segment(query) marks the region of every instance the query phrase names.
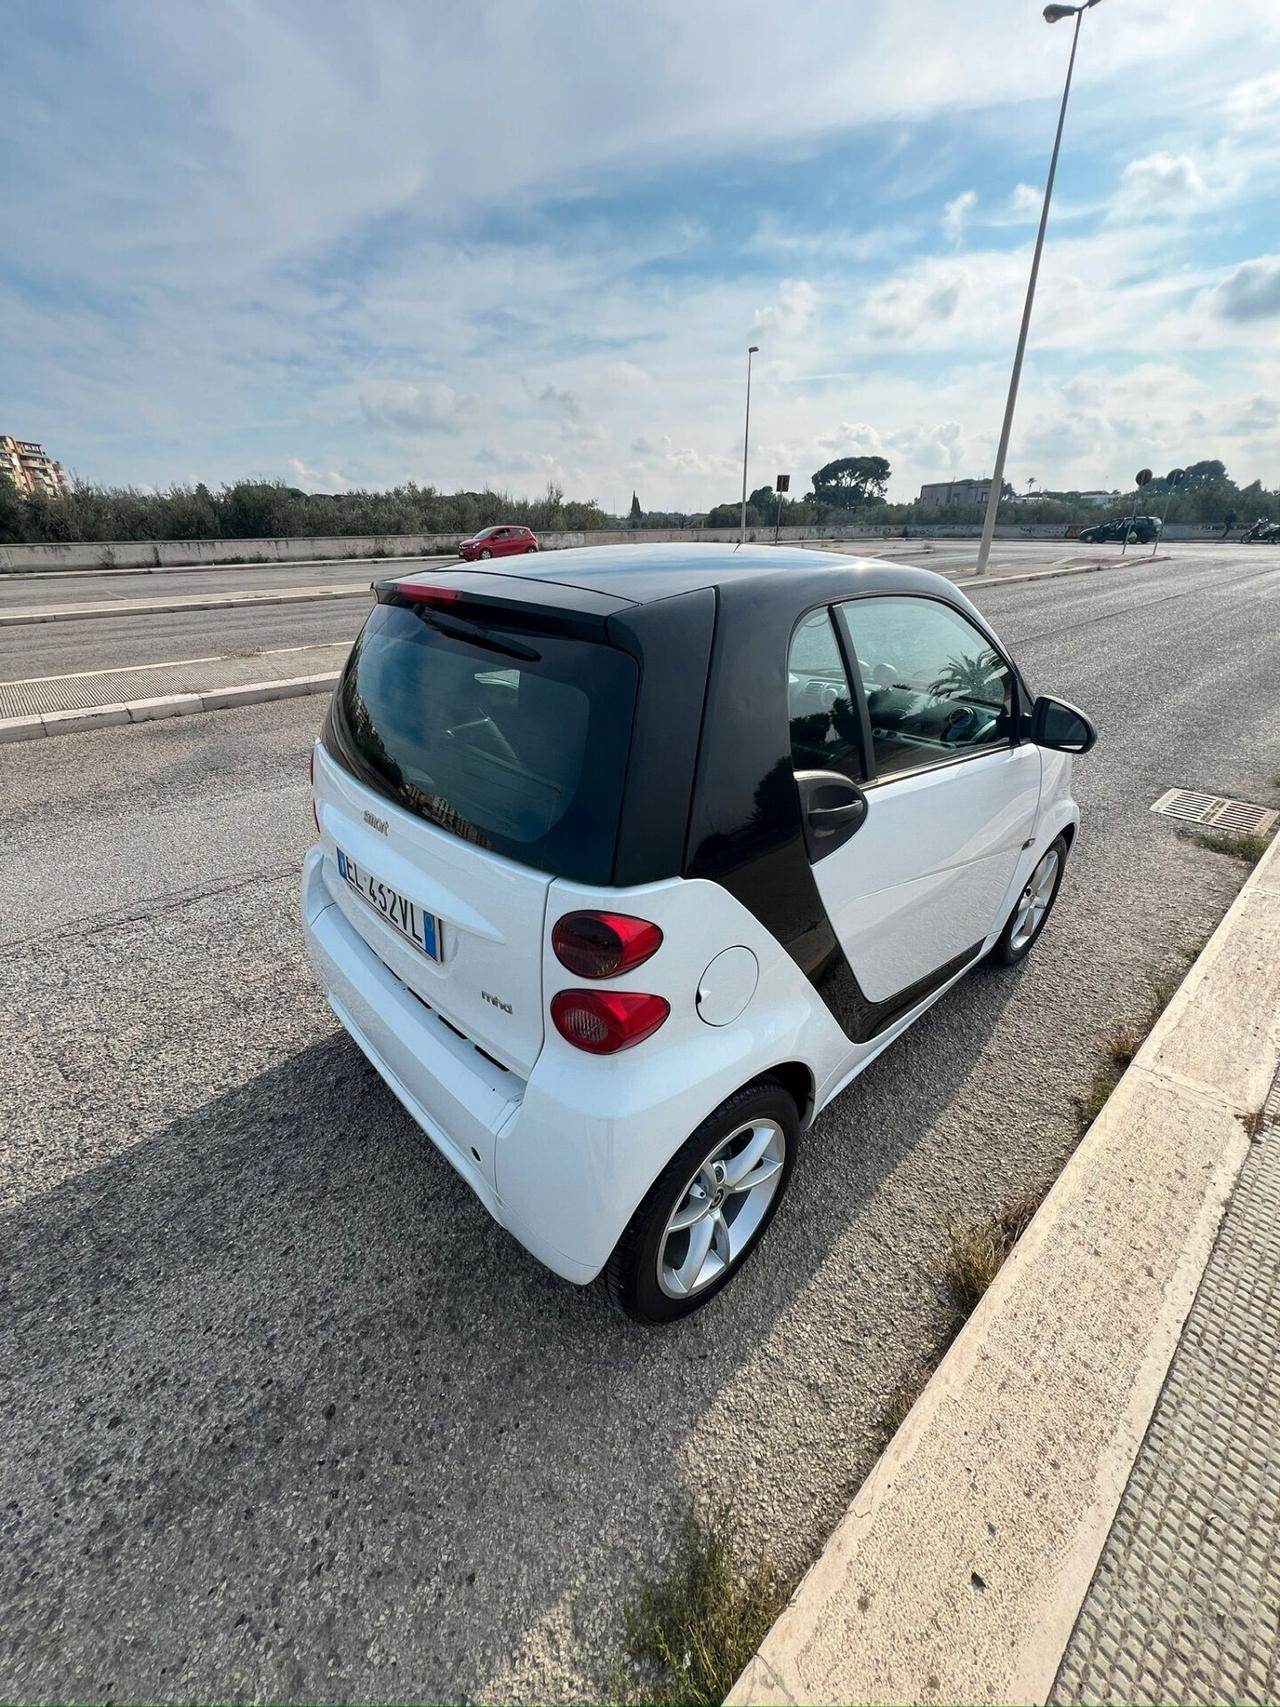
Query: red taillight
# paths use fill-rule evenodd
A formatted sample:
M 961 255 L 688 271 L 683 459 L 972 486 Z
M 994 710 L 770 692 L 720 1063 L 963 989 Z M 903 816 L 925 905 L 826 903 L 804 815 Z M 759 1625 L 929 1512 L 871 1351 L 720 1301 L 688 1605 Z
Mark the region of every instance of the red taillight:
M 312 798 L 313 819 L 315 823 L 317 834 L 321 833 L 315 797 L 315 750 L 314 742 L 310 752 L 310 765 L 309 770 Z
M 598 911 L 580 911 L 563 916 L 552 929 L 552 945 L 558 961 L 576 976 L 594 979 L 613 977 L 632 970 L 650 958 L 662 943 L 663 933 L 656 924 L 632 916 Z
M 407 600 L 430 604 L 450 604 L 460 602 L 464 596 L 462 590 L 454 587 L 426 585 L 410 581 L 394 582 L 395 589 Z
M 559 1033 L 573 1046 L 596 1055 L 611 1054 L 638 1044 L 651 1035 L 663 1024 L 670 1011 L 669 1003 L 660 996 L 633 992 L 586 990 L 566 990 L 558 993 L 551 1001 L 551 1017 Z

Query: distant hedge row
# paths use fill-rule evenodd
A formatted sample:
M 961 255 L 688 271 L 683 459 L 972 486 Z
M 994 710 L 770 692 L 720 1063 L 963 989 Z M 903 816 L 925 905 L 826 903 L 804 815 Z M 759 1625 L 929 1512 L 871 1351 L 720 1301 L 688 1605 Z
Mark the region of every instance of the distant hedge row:
M 510 521 L 545 530 L 591 530 L 605 527 L 606 517 L 595 502 L 567 501 L 555 485 L 539 500 L 518 499 L 499 491 L 445 493 L 411 483 L 383 491 L 357 490 L 333 494 L 309 493 L 276 481 L 240 481 L 215 491 L 204 485 L 174 485 L 163 492 L 97 487 L 78 481 L 64 497 L 21 496 L 7 476 L 0 474 L 0 543 L 49 543 L 83 541 L 282 538 L 304 536 L 358 536 L 427 533 L 466 533 L 495 522 Z

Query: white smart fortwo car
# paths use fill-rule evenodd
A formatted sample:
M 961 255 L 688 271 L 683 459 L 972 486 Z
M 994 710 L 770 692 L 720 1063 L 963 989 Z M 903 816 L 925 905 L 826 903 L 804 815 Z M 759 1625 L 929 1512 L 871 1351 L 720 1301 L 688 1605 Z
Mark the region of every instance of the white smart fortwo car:
M 504 567 L 433 570 L 385 580 L 342 674 L 312 758 L 318 841 L 305 858 L 301 905 L 310 960 L 334 1012 L 402 1103 L 501 1225 L 557 1274 L 584 1284 L 603 1272 L 611 1296 L 636 1319 L 668 1322 L 708 1301 L 759 1243 L 787 1188 L 801 1133 L 875 1056 L 984 955 L 1012 963 L 1028 953 L 1051 910 L 1078 825 L 1069 758 L 1096 740 L 1088 718 L 1063 702 L 1034 696 L 995 635 L 958 587 L 931 572 L 797 549 L 621 546 L 541 554 Z

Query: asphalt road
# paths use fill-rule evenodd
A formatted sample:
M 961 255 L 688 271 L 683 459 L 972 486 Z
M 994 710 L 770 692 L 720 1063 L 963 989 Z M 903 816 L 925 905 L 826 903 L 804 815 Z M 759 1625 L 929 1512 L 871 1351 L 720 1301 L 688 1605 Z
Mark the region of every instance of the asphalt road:
M 270 590 L 347 585 L 356 582 L 370 582 L 404 566 L 410 573 L 445 562 L 454 567 L 457 558 L 427 557 L 399 559 L 358 559 L 310 564 L 280 563 L 165 570 L 161 573 L 119 570 L 56 575 L 0 574 L 0 610 L 16 610 L 59 603 L 80 604 L 192 597 L 208 598 Z
M 363 620 L 370 596 L 365 591 L 337 602 L 162 613 L 103 621 L 92 618 L 0 628 L 0 681 L 202 657 L 242 654 L 282 646 L 326 642 L 354 636 Z M 224 596 L 271 589 L 366 582 L 386 571 L 383 561 L 327 566 L 248 566 L 160 575 L 120 572 L 45 578 L 0 575 L 0 613 L 48 605 L 148 599 L 159 601 L 170 595 Z M 848 549 L 898 560 L 923 562 L 953 576 L 972 568 L 975 552 L 973 541 L 896 542 L 851 542 Z M 992 567 L 1009 572 L 1044 568 L 1074 549 L 1068 541 L 997 541 Z M 431 561 L 414 560 L 415 570 Z
M 329 1015 L 310 982 L 295 922 L 297 867 L 311 833 L 306 774 L 316 703 L 290 702 L 8 748 L 3 759 L 4 1060 L 0 1179 L 0 1700 L 598 1700 L 629 1593 L 666 1558 L 685 1508 L 733 1500 L 745 1534 L 794 1569 L 813 1556 L 875 1455 L 885 1400 L 941 1332 L 944 1217 L 1047 1186 L 1076 1141 L 1073 1111 L 1113 1023 L 1142 1011 L 1152 979 L 1213 928 L 1245 874 L 1242 865 L 1193 845 L 1147 808 L 1172 783 L 1280 801 L 1280 722 L 1275 664 L 1280 562 L 1230 551 L 1152 568 L 979 590 L 978 599 L 1034 681 L 1094 711 L 1102 740 L 1076 772 L 1084 827 L 1052 925 L 1024 968 L 973 973 L 819 1119 L 768 1241 L 726 1295 L 678 1329 L 646 1333 L 543 1271 L 494 1225 L 413 1127 Z
M 296 605 L 228 608 L 184 613 L 158 613 L 127 619 L 62 621 L 0 628 L 0 681 L 217 656 L 246 655 L 278 647 L 326 643 L 354 639 L 373 600 L 369 594 L 357 598 Z

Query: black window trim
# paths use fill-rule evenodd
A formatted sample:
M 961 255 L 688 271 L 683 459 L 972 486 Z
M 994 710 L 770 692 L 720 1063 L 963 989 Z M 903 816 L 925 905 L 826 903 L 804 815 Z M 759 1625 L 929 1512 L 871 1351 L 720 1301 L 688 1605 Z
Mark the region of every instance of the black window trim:
M 869 715 L 856 666 L 851 670 L 846 627 L 836 617 L 836 605 L 829 601 L 819 601 L 803 610 L 796 616 L 787 639 L 786 668 L 789 675 L 792 649 L 799 629 L 817 610 L 825 611 L 834 637 L 850 694 L 856 705 L 859 724 L 857 751 L 860 776 L 854 779 L 859 787 L 864 787 L 873 779 L 874 771 Z
M 881 788 L 920 774 L 978 760 L 1025 744 L 1023 701 L 1027 691 L 1016 665 L 989 629 L 951 601 L 934 593 L 912 591 L 868 591 L 851 595 L 834 603 L 830 609 L 851 685 L 857 692 L 864 745 L 864 788 Z M 878 774 L 865 687 L 856 655 L 856 645 L 844 607 L 867 600 L 876 598 L 921 599 L 940 605 L 977 630 L 1009 672 L 1012 683 L 1012 733 L 1006 742 L 985 747 L 976 751 L 953 754 L 894 771 L 883 776 Z

